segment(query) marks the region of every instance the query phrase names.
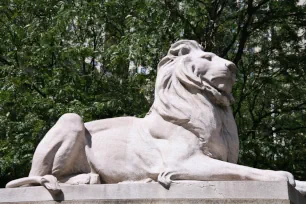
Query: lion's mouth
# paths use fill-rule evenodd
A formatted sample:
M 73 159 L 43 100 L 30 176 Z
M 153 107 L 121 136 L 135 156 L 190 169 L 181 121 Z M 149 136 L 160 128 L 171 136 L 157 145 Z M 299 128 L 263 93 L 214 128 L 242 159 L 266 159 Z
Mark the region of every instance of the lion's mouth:
M 210 84 L 215 88 L 222 93 L 230 94 L 232 90 L 232 87 L 235 81 L 236 80 L 232 77 L 227 75 L 219 75 L 221 76 L 216 76 L 210 79 Z
M 232 85 L 227 85 L 227 83 L 224 83 L 224 77 L 223 79 L 222 81 L 223 83 L 218 83 L 217 84 L 216 79 L 211 81 L 211 80 L 204 79 L 202 82 L 203 84 L 204 89 L 207 93 L 207 91 L 212 94 L 211 96 L 212 98 L 210 99 L 214 101 L 218 104 L 220 104 L 224 106 L 228 106 L 235 101 L 231 93 L 231 91 Z M 213 83 L 214 81 L 214 85 Z

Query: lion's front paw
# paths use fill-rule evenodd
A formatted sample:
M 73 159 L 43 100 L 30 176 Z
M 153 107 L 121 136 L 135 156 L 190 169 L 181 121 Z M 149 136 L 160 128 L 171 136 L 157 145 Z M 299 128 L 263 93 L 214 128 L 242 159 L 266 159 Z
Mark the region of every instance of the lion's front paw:
M 278 171 L 278 173 L 280 173 L 284 178 L 285 176 L 285 178 L 289 183 L 290 184 L 293 186 L 297 185 L 295 184 L 295 180 L 294 177 L 290 172 L 282 171 Z
M 269 171 L 270 175 L 270 177 L 272 180 L 273 181 L 286 181 L 293 186 L 297 185 L 295 183 L 294 177 L 291 173 L 284 171 Z
M 158 181 L 161 185 L 167 189 L 169 189 L 172 181 L 171 179 L 175 174 L 175 172 L 169 171 L 165 171 L 161 173 L 158 176 Z
M 295 185 L 296 190 L 297 190 L 302 194 L 305 196 L 306 196 L 306 182 L 304 181 L 295 180 L 296 186 Z

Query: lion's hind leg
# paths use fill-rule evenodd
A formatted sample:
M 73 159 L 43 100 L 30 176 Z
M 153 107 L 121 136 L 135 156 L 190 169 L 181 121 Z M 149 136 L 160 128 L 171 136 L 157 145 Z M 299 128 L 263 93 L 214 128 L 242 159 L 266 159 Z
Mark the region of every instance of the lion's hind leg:
M 28 185 L 37 184 L 45 186 L 48 190 L 53 191 L 59 190 L 58 180 L 72 175 L 90 173 L 90 167 L 88 163 L 85 151 L 85 147 L 87 144 L 88 138 L 86 138 L 84 124 L 80 116 L 76 114 L 69 113 L 62 116 L 57 122 L 48 132 L 39 144 L 34 154 L 30 173 L 29 177 L 15 180 L 8 183 L 7 188 L 16 187 L 28 184 Z
M 89 184 L 99 184 L 101 183 L 99 175 L 94 173 L 86 173 L 82 174 L 70 175 L 63 178 L 59 179 L 60 183 L 63 183 L 72 185 Z
M 90 173 L 90 168 L 87 159 L 85 149 L 89 138 L 86 138 L 86 132 L 84 124 L 82 119 L 78 114 L 68 113 L 61 116 L 56 125 L 58 130 L 56 135 L 55 133 L 45 136 L 48 141 L 44 146 L 47 146 L 53 142 L 52 140 L 56 140 L 57 144 L 60 144 L 59 148 L 54 152 L 52 163 L 51 174 L 59 178 L 75 174 Z M 34 173 L 33 169 L 31 169 L 31 173 Z M 35 156 L 33 160 L 34 163 Z
M 128 181 L 130 180 L 126 181 L 119 182 L 119 184 L 135 183 L 151 183 L 156 182 L 151 178 L 145 178 L 147 179 L 143 179 L 134 181 Z

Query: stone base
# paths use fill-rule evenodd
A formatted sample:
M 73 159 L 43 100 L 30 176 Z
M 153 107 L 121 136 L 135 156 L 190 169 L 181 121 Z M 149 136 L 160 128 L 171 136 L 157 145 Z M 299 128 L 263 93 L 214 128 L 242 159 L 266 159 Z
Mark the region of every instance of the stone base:
M 233 203 L 265 203 L 269 204 L 278 203 L 288 203 L 301 204 L 306 203 L 304 197 L 290 185 L 285 182 L 269 182 L 247 181 L 205 181 L 201 182 L 185 181 L 180 181 L 172 184 L 169 190 L 165 189 L 159 183 L 132 183 L 114 184 L 92 185 L 66 186 L 62 186 L 62 193 L 52 197 L 50 193 L 43 187 L 27 187 L 7 189 L 0 189 L 0 203 L 19 203 L 28 204 L 32 203 L 47 204 L 59 203 L 64 204 L 76 203 L 83 204 L 92 203 L 96 204 L 101 203 L 140 203 L 160 204 L 189 203 Z

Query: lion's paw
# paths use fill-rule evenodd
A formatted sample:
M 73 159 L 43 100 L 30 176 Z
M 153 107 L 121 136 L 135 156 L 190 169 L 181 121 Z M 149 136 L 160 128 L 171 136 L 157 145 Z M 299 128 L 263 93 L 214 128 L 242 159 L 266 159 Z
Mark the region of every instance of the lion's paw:
M 306 194 L 306 182 L 304 181 L 295 180 L 296 186 L 295 185 L 296 190 L 297 190 L 302 194 L 305 196 Z
M 280 177 L 281 177 L 290 184 L 295 187 L 296 183 L 295 185 L 295 180 L 293 175 L 289 172 L 283 171 L 276 171 Z
M 90 182 L 88 183 L 93 184 L 101 184 L 100 176 L 98 174 L 90 173 Z
M 158 176 L 158 181 L 161 185 L 167 189 L 169 189 L 172 182 L 171 178 L 176 174 L 176 172 L 170 171 L 165 171 L 161 173 Z
M 296 186 L 294 177 L 290 172 L 282 171 L 265 170 L 265 173 L 263 174 L 264 178 L 263 181 L 286 181 L 294 187 Z
M 147 179 L 137 180 L 129 180 L 120 182 L 117 184 L 123 184 L 138 183 L 151 183 L 156 182 L 154 180 L 150 178 L 145 178 Z

